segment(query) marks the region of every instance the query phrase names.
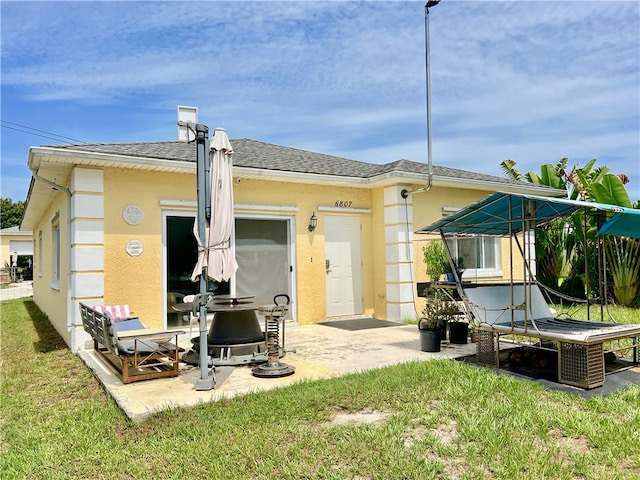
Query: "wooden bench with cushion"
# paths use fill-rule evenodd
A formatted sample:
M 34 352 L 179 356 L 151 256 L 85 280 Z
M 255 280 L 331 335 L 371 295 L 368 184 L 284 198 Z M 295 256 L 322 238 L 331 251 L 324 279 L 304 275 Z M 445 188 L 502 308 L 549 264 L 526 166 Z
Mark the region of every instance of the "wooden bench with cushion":
M 92 337 L 96 354 L 115 370 L 124 384 L 153 378 L 174 377 L 178 375 L 179 357 L 179 348 L 177 344 L 177 337 L 185 332 L 177 330 L 165 331 L 146 328 L 138 318 L 128 318 L 128 306 L 126 310 L 127 314 L 115 321 L 110 312 L 123 309 L 117 309 L 102 306 L 93 308 L 80 302 L 80 311 L 84 329 Z

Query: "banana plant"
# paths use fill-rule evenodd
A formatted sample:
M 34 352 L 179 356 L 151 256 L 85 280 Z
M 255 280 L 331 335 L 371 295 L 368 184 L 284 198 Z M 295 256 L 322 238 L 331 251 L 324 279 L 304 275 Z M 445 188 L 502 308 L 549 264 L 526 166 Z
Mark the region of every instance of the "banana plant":
M 611 277 L 613 295 L 619 304 L 625 306 L 631 305 L 635 298 L 640 287 L 640 239 L 622 238 L 611 236 L 606 236 L 603 241 L 608 266 Z M 596 202 L 622 206 L 628 208 L 634 208 L 620 177 L 612 174 L 607 174 L 602 177 L 600 182 L 590 185 L 590 195 Z
M 607 259 L 613 285 L 613 294 L 618 304 L 625 306 L 630 306 L 633 302 L 639 290 L 640 264 L 640 240 L 636 239 L 611 236 L 606 238 L 604 242 Z
M 596 278 L 595 248 L 598 241 L 597 234 L 598 224 L 592 217 L 585 220 L 583 211 L 578 211 L 563 226 L 553 226 L 557 228 L 537 232 L 536 252 L 538 260 L 538 277 L 546 284 L 552 287 L 560 287 L 567 280 L 571 280 L 571 284 L 581 283 L 587 296 L 596 293 L 597 285 L 590 285 L 591 292 L 587 292 L 584 281 L 586 270 L 591 278 Z M 500 166 L 507 176 L 513 179 L 567 190 L 569 198 L 621 206 L 629 208 L 640 208 L 640 200 L 632 204 L 624 185 L 629 178 L 624 174 L 613 175 L 608 167 L 595 167 L 597 159 L 593 159 L 580 168 L 573 166 L 569 171 L 567 158 L 563 158 L 556 165 L 548 164 L 541 165 L 540 176 L 533 171 L 523 174 L 518 171 L 514 160 L 504 160 Z M 634 262 L 640 262 L 638 251 L 640 240 L 628 239 L 621 241 L 607 237 L 603 240 L 610 277 L 613 285 L 611 290 L 618 303 L 628 305 L 637 294 L 640 284 L 639 273 Z M 630 256 L 628 252 L 635 252 L 635 256 Z

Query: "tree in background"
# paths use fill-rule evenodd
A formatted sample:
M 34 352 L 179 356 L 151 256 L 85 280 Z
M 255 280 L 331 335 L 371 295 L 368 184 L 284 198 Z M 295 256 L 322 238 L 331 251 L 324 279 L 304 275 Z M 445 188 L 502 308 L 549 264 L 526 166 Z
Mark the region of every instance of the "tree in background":
M 9 198 L 0 197 L 0 229 L 9 228 L 15 226 L 19 226 L 24 212 L 25 204 L 23 201 L 14 202 Z
M 584 212 L 577 212 L 566 221 L 553 222 L 537 233 L 536 251 L 539 279 L 544 284 L 573 296 L 599 295 L 599 284 L 589 285 L 589 293 L 585 281 L 587 270 L 590 278 L 597 278 L 598 269 L 596 247 L 599 240 L 597 233 L 603 219 L 584 218 Z M 567 191 L 568 198 L 633 208 L 640 208 L 640 199 L 633 205 L 624 186 L 630 180 L 626 174 L 613 175 L 608 167 L 595 167 L 596 159 L 591 159 L 582 169 L 574 165 L 571 170 L 567 170 L 568 158 L 563 158 L 555 165 L 543 164 L 539 175 L 532 171 L 522 175 L 516 168 L 516 162 L 512 160 L 502 161 L 501 167 L 508 177 Z M 610 291 L 620 305 L 632 305 L 640 286 L 640 239 L 616 238 L 607 236 L 602 240 L 607 261 L 609 278 L 613 285 Z

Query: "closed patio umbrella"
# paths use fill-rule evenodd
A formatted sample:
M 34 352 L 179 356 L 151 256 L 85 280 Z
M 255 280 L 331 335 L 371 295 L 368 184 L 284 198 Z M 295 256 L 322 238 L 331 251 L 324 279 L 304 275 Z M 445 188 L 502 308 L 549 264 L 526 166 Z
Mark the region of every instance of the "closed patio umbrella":
M 199 280 L 200 285 L 198 299 L 199 312 L 200 350 L 199 360 L 201 372 L 201 377 L 196 385 L 196 390 L 208 390 L 214 387 L 214 381 L 209 378 L 207 370 L 208 362 L 207 328 L 206 321 L 207 312 L 208 284 L 208 278 L 218 281 L 227 280 L 234 274 L 238 267 L 236 260 L 230 249 L 230 240 L 233 224 L 232 148 L 225 130 L 221 128 L 215 129 L 212 141 L 207 141 L 208 130 L 206 126 L 197 124 L 196 129 L 197 153 L 198 215 L 194 224 L 194 234 L 198 244 L 198 259 L 191 278 L 194 282 Z M 206 146 L 211 143 L 207 158 Z
M 194 222 L 194 231 L 198 244 L 198 260 L 192 275 L 192 281 L 196 282 L 205 268 L 207 276 L 216 281 L 227 281 L 237 270 L 238 266 L 235 258 L 230 249 L 230 241 L 233 225 L 233 196 L 232 159 L 233 151 L 226 131 L 221 128 L 216 128 L 210 145 L 209 160 L 209 186 L 208 190 L 210 197 L 209 203 L 205 205 L 207 221 L 205 222 L 206 230 L 206 239 L 203 247 L 198 230 L 198 222 Z

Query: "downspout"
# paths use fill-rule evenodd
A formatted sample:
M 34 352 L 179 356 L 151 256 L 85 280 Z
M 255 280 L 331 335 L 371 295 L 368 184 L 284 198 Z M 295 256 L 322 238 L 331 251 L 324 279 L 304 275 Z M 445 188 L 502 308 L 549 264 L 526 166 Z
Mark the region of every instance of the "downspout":
M 67 318 L 66 323 L 67 331 L 72 331 L 73 327 L 73 324 L 71 320 L 73 316 L 69 314 L 73 311 L 72 298 L 73 289 L 71 284 L 72 280 L 71 269 L 71 200 L 72 194 L 69 189 L 37 174 L 30 165 L 29 167 L 35 180 L 40 181 L 50 186 L 55 190 L 63 191 L 67 197 L 67 235 L 68 241 L 67 264 Z M 71 337 L 71 350 L 75 352 L 75 338 Z

